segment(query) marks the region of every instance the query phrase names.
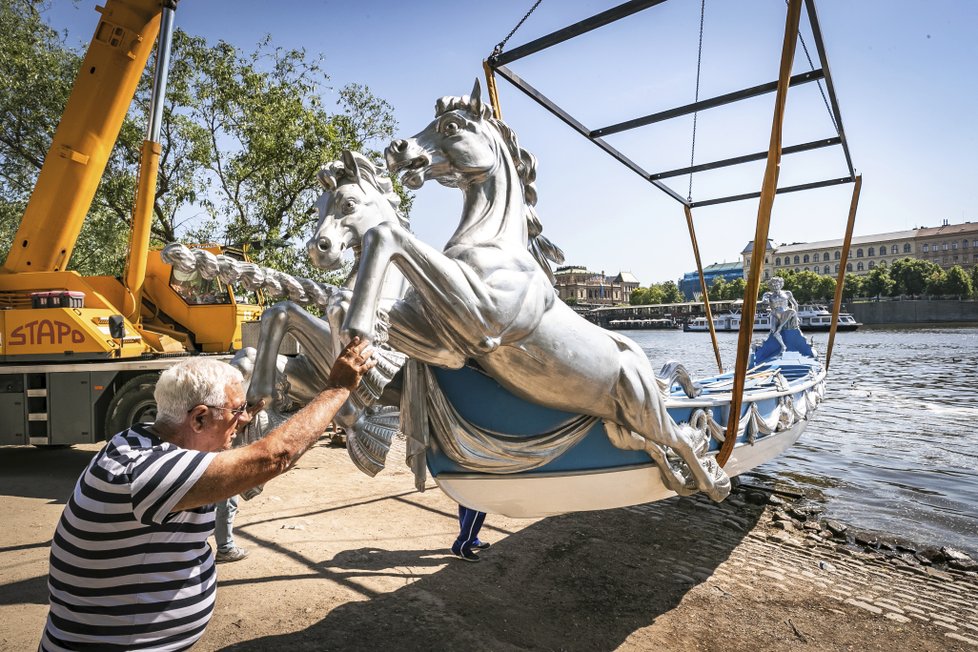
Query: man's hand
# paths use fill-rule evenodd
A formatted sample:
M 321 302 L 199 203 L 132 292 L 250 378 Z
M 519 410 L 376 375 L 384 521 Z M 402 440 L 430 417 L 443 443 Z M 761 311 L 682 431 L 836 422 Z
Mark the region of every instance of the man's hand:
M 376 365 L 376 360 L 372 357 L 374 351 L 369 342 L 358 337 L 354 337 L 350 343 L 345 347 L 333 365 L 327 383 L 327 387 L 343 388 L 352 391 L 357 387 L 364 373 Z

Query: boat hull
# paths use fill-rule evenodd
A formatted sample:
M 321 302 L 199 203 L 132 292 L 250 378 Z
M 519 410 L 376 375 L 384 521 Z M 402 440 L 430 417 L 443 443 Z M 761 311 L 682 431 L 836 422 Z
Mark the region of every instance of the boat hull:
M 435 478 L 437 485 L 454 501 L 481 511 L 517 518 L 543 517 L 574 511 L 590 511 L 617 508 L 665 499 L 677 495 L 664 486 L 657 468 L 649 463 L 625 468 L 564 473 L 522 474 L 511 476 L 481 474 L 443 473 Z M 729 476 L 734 477 L 778 456 L 797 441 L 807 426 L 807 421 L 803 421 L 784 431 L 749 445 L 737 445 L 725 468 Z
M 515 472 L 475 470 L 467 463 L 440 449 L 434 436 L 425 451 L 428 471 L 442 490 L 460 504 L 482 511 L 514 517 L 538 517 L 568 512 L 607 509 L 651 502 L 676 495 L 664 486 L 658 468 L 646 452 L 615 448 L 600 419 L 590 424 L 574 445 L 534 466 Z M 775 458 L 798 440 L 821 399 L 825 372 L 799 330 L 784 331 L 789 350 L 785 354 L 771 337 L 755 351 L 746 383 L 738 436 L 725 470 L 731 478 Z M 457 370 L 432 369 L 438 390 L 465 422 L 509 441 L 538 438 L 579 416 L 529 403 L 509 393 L 488 376 L 470 367 Z M 731 400 L 732 373 L 700 380 L 701 394 L 691 398 L 676 384 L 671 387 L 664 403 L 675 423 L 696 423 L 710 437 L 710 450 L 715 454 L 720 446 L 719 433 L 724 433 Z

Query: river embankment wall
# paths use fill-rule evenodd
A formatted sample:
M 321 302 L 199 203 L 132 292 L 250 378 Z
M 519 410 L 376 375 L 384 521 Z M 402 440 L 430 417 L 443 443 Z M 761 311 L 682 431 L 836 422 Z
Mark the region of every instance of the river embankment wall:
M 928 300 L 890 300 L 849 302 L 846 307 L 856 320 L 866 325 L 944 323 L 959 323 L 978 322 L 978 301 L 970 300 L 943 300 L 932 299 Z

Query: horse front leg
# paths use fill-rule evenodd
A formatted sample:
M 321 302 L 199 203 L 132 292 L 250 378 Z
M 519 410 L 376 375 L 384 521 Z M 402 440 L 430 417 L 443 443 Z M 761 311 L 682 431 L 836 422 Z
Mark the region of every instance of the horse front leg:
M 730 492 L 730 480 L 708 452 L 709 432 L 702 432 L 688 424 L 677 424 L 668 413 L 665 403 L 658 389 L 652 369 L 643 353 L 639 350 L 629 347 L 621 352 L 621 369 L 615 393 L 618 401 L 623 424 L 656 446 L 664 446 L 674 451 L 684 462 L 696 487 L 715 501 L 722 501 Z M 680 494 L 687 493 L 676 488 L 673 477 L 667 476 L 672 471 L 667 459 L 665 470 L 655 448 L 647 450 L 660 466 L 667 486 Z
M 355 289 L 343 327 L 344 333 L 350 338 L 358 336 L 372 341 L 384 275 L 392 263 L 399 269 L 414 289 L 425 309 L 466 341 L 479 340 L 480 327 L 485 319 L 483 308 L 488 302 L 486 297 L 479 294 L 461 268 L 458 262 L 419 240 L 403 228 L 383 222 L 364 233 L 360 263 Z
M 293 302 L 286 301 L 275 305 L 264 311 L 261 319 L 259 339 L 255 360 L 254 372 L 248 387 L 247 399 L 250 404 L 256 404 L 260 401 L 265 401 L 267 406 L 271 406 L 276 397 L 276 391 L 278 354 L 283 340 L 286 334 L 292 333 L 300 343 L 313 368 L 323 370 L 328 378 L 328 371 L 332 361 L 321 354 L 324 350 L 332 351 L 333 346 L 328 343 L 333 339 L 328 324 L 312 315 Z

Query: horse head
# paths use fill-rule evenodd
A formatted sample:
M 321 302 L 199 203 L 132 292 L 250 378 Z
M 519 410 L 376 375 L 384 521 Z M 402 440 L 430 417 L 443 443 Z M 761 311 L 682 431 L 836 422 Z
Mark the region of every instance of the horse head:
M 385 222 L 396 222 L 407 229 L 407 221 L 399 211 L 400 198 L 394 191 L 391 181 L 381 168 L 359 153 L 344 150 L 341 161 L 331 162 L 320 171 L 317 178 L 325 190 L 316 202 L 319 218 L 315 232 L 307 243 L 307 250 L 314 266 L 333 271 L 341 266 L 344 250 L 351 249 L 358 258 L 363 235 L 371 228 Z
M 416 190 L 427 180 L 434 179 L 445 186 L 454 187 L 464 185 L 467 177 L 483 178 L 497 167 L 508 148 L 501 137 L 500 122 L 492 117 L 492 109 L 481 101 L 480 83 L 476 80 L 472 93 L 466 96 L 447 96 L 437 100 L 434 120 L 424 129 L 411 138 L 395 140 L 384 150 L 390 174 L 402 174 L 402 182 L 409 188 Z
M 385 156 L 391 175 L 400 174 L 405 187 L 417 190 L 430 178 L 448 187 L 470 188 L 494 177 L 513 187 L 516 200 L 523 218 L 523 237 L 529 250 L 553 283 L 554 278 L 548 261 L 563 263 L 563 251 L 542 235 L 542 226 L 534 208 L 536 201 L 536 158 L 520 146 L 515 132 L 500 119 L 493 117 L 491 108 L 482 102 L 480 82 L 476 79 L 470 96 L 442 96 L 436 103 L 434 120 L 424 129 L 411 138 L 394 140 L 385 150 Z M 500 233 L 492 227 L 487 233 Z M 464 221 L 459 232 L 465 232 Z

